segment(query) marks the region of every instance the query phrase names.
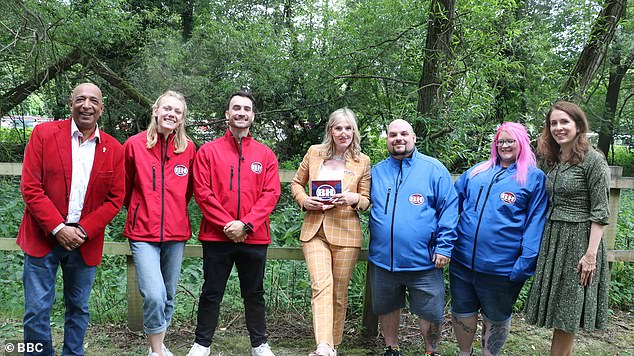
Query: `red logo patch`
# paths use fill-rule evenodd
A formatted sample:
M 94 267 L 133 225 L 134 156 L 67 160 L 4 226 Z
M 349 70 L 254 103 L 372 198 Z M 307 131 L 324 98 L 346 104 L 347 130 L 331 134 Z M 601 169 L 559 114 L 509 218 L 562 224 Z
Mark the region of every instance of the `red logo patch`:
M 257 174 L 260 174 L 262 171 L 262 164 L 258 162 L 253 162 L 250 167 L 253 172 Z
M 409 202 L 414 205 L 420 205 L 424 203 L 424 196 L 418 193 L 413 193 L 415 194 L 410 195 L 408 199 Z
M 174 167 L 174 172 L 177 176 L 182 177 L 186 176 L 188 173 L 188 168 L 185 166 L 181 164 L 178 165 Z
M 514 193 L 510 192 L 502 192 L 500 195 L 500 199 L 506 204 L 514 204 L 516 201 L 516 197 Z

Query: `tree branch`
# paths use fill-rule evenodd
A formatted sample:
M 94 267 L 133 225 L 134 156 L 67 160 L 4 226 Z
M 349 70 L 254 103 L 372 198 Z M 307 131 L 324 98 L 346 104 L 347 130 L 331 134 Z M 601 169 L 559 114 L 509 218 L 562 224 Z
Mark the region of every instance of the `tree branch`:
M 372 75 L 356 74 L 352 74 L 350 75 L 338 75 L 333 77 L 336 79 L 346 79 L 350 78 L 355 79 L 379 79 L 384 80 L 393 81 L 405 84 L 411 84 L 415 85 L 419 83 L 416 81 L 403 80 L 401 79 L 382 76 Z

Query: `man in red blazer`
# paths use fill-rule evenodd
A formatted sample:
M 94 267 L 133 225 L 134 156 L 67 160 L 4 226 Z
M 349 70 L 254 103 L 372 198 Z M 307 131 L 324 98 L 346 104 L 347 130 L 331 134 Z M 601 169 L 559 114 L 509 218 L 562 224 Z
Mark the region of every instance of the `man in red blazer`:
M 75 88 L 69 101 L 71 119 L 46 123 L 35 126 L 25 152 L 22 174 L 21 189 L 26 208 L 18 234 L 17 243 L 25 253 L 23 280 L 25 298 L 24 331 L 24 341 L 31 344 L 37 355 L 53 355 L 50 325 L 50 312 L 54 301 L 56 274 L 59 265 L 63 270 L 65 314 L 63 355 L 84 355 L 83 342 L 89 319 L 88 301 L 97 265 L 101 262 L 104 239 L 104 229 L 121 208 L 124 197 L 124 171 L 122 147 L 116 139 L 99 130 L 97 123 L 104 109 L 101 91 L 95 84 L 84 83 Z

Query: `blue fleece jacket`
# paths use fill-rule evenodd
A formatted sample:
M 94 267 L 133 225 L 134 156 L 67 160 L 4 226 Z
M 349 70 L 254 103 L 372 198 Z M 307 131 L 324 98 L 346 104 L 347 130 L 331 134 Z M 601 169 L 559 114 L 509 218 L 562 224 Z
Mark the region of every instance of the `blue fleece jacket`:
M 377 266 L 395 272 L 428 270 L 436 267 L 432 261 L 434 252 L 447 257 L 452 257 L 453 243 L 457 236 L 455 230 L 458 218 L 457 196 L 452 184 L 451 177 L 446 168 L 437 160 L 415 151 L 411 158 L 406 158 L 401 161 L 390 157 L 374 166 L 372 170 L 371 196 L 369 260 Z
M 547 195 L 545 186 L 546 178 L 544 173 L 538 168 L 529 169 L 526 185 L 520 185 L 513 176 L 516 174 L 516 163 L 506 168 L 495 166 L 472 177 L 473 167 L 459 177 L 455 184 L 459 199 L 460 218 L 457 229 L 459 239 L 455 242 L 452 263 L 456 262 L 478 272 L 507 276 L 513 281 L 524 281 L 534 273 L 546 217 Z

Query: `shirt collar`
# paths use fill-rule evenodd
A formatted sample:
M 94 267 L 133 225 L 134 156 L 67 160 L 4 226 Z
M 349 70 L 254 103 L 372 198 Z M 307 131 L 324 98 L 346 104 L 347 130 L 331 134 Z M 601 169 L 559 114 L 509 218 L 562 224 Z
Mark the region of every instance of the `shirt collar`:
M 81 132 L 78 128 L 73 118 L 72 117 L 70 118 L 71 124 L 71 138 L 79 137 L 83 135 L 82 134 Z M 94 132 L 92 137 L 94 137 L 98 143 L 99 141 L 100 143 L 100 131 L 98 125 L 99 124 L 96 124 L 96 128 Z

